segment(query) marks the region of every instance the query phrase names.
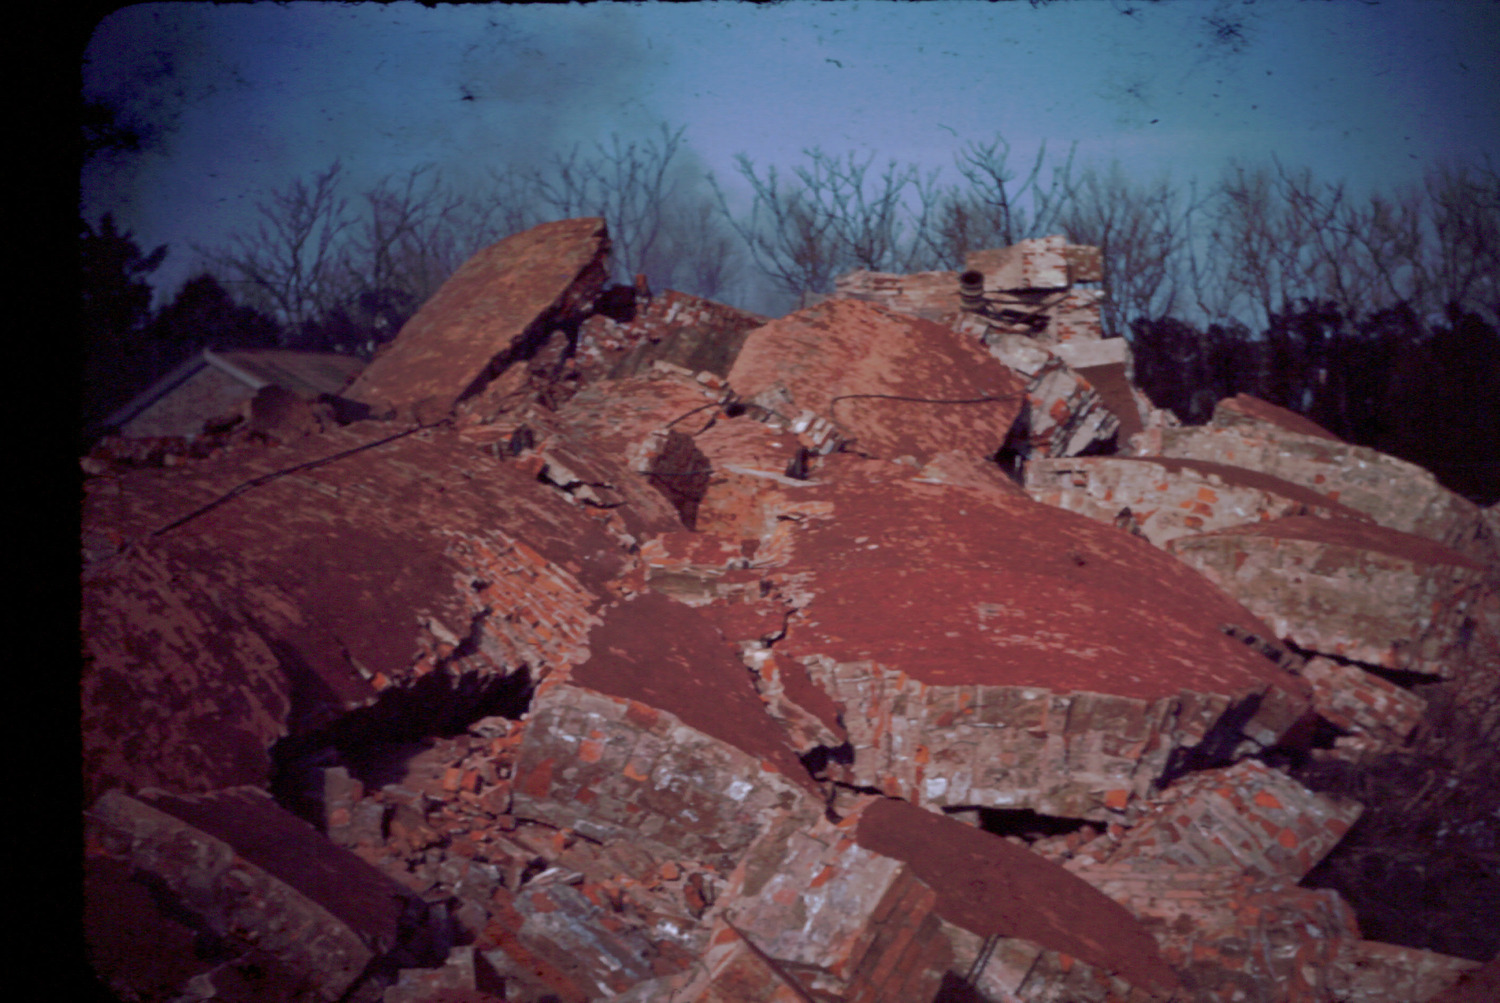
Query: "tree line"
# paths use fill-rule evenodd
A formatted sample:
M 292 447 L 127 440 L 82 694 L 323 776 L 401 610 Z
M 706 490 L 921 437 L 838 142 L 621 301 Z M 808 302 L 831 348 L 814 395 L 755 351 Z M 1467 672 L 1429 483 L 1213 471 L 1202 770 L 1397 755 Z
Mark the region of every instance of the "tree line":
M 1221 396 L 1244 391 L 1306 414 L 1338 435 L 1431 465 L 1452 487 L 1477 497 L 1499 493 L 1494 456 L 1500 456 L 1500 358 L 1500 176 L 1488 162 L 1435 164 L 1419 186 L 1364 195 L 1278 163 L 1233 163 L 1207 187 L 1131 179 L 1118 165 L 1078 167 L 1072 150 L 1057 154 L 1043 145 L 1021 158 L 1002 137 L 961 145 L 949 173 L 863 154 L 809 150 L 792 166 L 761 165 L 742 153 L 732 182 L 699 169 L 681 130 L 664 126 L 643 139 L 577 146 L 538 167 L 493 167 L 479 184 L 460 190 L 434 165 L 407 170 L 355 192 L 340 162 L 277 189 L 256 205 L 256 223 L 221 246 L 194 248 L 205 267 L 161 310 L 151 311 L 148 278 L 168 251 L 143 251 L 108 218 L 79 224 L 83 265 L 86 419 L 97 420 L 175 359 L 201 346 L 268 346 L 372 354 L 473 251 L 544 220 L 591 214 L 607 219 L 617 281 L 643 271 L 651 283 L 777 315 L 831 289 L 834 277 L 854 269 L 897 272 L 958 269 L 968 252 L 1056 232 L 1104 252 L 1105 333 L 1132 341 L 1142 389 L 1187 422 L 1202 421 Z

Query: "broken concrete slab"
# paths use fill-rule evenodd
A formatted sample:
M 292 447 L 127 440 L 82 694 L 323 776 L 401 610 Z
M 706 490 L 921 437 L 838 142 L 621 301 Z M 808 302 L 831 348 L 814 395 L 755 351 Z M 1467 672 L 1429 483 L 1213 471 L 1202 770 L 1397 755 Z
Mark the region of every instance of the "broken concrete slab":
M 409 686 L 433 672 L 504 677 L 523 665 L 542 667 L 580 659 L 593 608 L 621 589 L 635 562 L 611 526 L 624 518 L 619 512 L 558 503 L 560 494 L 508 459 L 489 455 L 452 429 L 391 432 L 363 423 L 280 447 L 243 451 L 175 470 L 144 470 L 88 482 L 84 522 L 114 536 L 118 550 L 85 571 L 87 670 L 84 677 L 86 745 L 120 761 L 107 775 L 175 786 L 196 773 L 212 787 L 263 780 L 242 771 L 273 740 L 291 728 L 307 731 L 396 685 Z M 251 751 L 225 733 L 211 751 L 197 745 L 189 731 L 204 712 L 252 730 L 261 748 Z M 143 742 L 110 722 L 160 706 L 157 741 Z M 137 616 L 169 608 L 157 649 L 142 649 Z M 663 500 L 642 483 L 659 511 L 640 522 L 658 528 L 679 525 Z M 168 666 L 186 682 L 148 693 L 148 682 Z M 621 466 L 611 475 L 620 481 L 637 476 Z M 201 701 L 223 688 L 212 708 Z
M 982 458 L 996 454 L 1021 407 L 1021 382 L 970 340 L 939 324 L 893 313 L 854 300 L 830 300 L 762 326 L 751 333 L 729 374 L 729 382 L 745 403 L 770 412 L 794 427 L 819 419 L 834 424 L 847 448 L 890 459 L 905 457 L 919 465 L 937 453 L 961 450 Z
M 529 357 L 555 329 L 575 328 L 590 311 L 606 280 L 605 258 L 609 244 L 602 218 L 582 218 L 545 223 L 505 239 L 475 254 L 421 307 L 382 354 L 371 362 L 343 395 L 375 407 L 408 406 L 429 400 L 437 412 L 447 412 L 456 402 L 479 391 L 515 361 Z
M 1007 446 L 1025 459 L 1053 456 L 1070 456 L 1103 446 L 1116 438 L 1123 419 L 1106 403 L 1103 395 L 1078 371 L 1067 365 L 1059 355 L 1028 335 L 990 332 L 985 324 L 968 320 L 969 315 L 956 326 L 959 333 L 978 338 L 995 358 L 1026 380 L 1026 407 L 1013 428 Z
M 1206 461 L 1153 456 L 1088 456 L 1037 459 L 1026 465 L 1027 492 L 1037 500 L 1108 523 L 1141 536 L 1159 547 L 1177 537 L 1292 515 L 1308 515 L 1371 522 L 1371 517 L 1341 504 L 1316 491 L 1254 470 Z
M 767 715 L 741 663 L 710 623 L 690 608 L 659 595 L 646 594 L 610 608 L 589 639 L 591 658 L 566 675 L 558 673 L 538 688 L 517 763 L 513 810 L 517 815 L 576 831 L 596 841 L 631 840 L 664 860 L 694 859 L 726 872 L 772 820 L 787 814 L 814 819 L 822 810 L 822 794 Z
M 1099 863 L 1069 866 L 1118 899 L 1129 895 L 1117 894 L 1109 875 L 1118 874 L 1122 883 L 1162 867 L 1185 872 L 1228 872 L 1299 880 L 1328 853 L 1358 819 L 1363 808 L 1355 802 L 1340 802 L 1311 792 L 1294 779 L 1253 760 L 1244 760 L 1231 767 L 1197 772 L 1152 797 L 1149 811 Z
M 941 271 L 899 274 L 859 270 L 836 277 L 833 297 L 859 300 L 877 305 L 887 310 L 951 325 L 960 311 L 959 271 Z
M 241 575 L 214 576 L 211 570 L 155 547 L 141 547 L 105 572 L 84 578 L 80 623 L 84 662 L 81 684 L 81 729 L 85 795 L 90 800 L 116 783 L 129 788 L 163 786 L 185 791 L 206 791 L 228 786 L 269 783 L 271 767 L 268 749 L 286 733 L 292 708 L 293 681 L 284 672 L 277 651 L 243 612 L 224 608 L 206 588 L 182 588 L 184 582 L 217 580 L 274 603 L 277 593 Z
M 389 956 L 354 997 L 496 994 L 515 1000 L 803 1000 L 825 993 L 900 1003 L 979 989 L 993 999 L 1156 1000 L 1110 953 L 1128 945 L 1098 937 L 1115 906 L 1070 919 L 1065 904 L 1099 895 L 1066 889 L 1051 860 L 1086 864 L 1176 818 L 1172 793 L 1278 741 L 1300 749 L 1317 709 L 1365 730 L 1341 741 L 1396 741 L 1413 709 L 1355 665 L 1314 659 L 1306 678 L 1266 624 L 1146 543 L 1025 499 L 968 426 L 930 405 L 917 423 L 923 448 L 904 457 L 865 458 L 835 415 L 773 413 L 695 359 L 729 360 L 745 321 L 672 295 L 617 288 L 538 319 L 496 380 L 454 407 L 434 398 L 402 405 L 418 422 L 278 429 L 161 456 L 150 471 L 102 460 L 89 468 L 85 581 L 102 635 L 85 679 L 91 785 L 270 783 L 267 746 L 276 740 L 276 796 L 394 884 L 428 902 L 429 969 Z M 1295 887 L 1301 849 L 1323 849 L 1333 831 L 1305 833 L 1322 808 L 1247 769 L 1210 810 L 1192 803 L 1172 848 L 1111 876 L 1143 911 L 1116 930 L 1151 931 L 1184 984 L 1178 999 L 1277 1001 L 1322 998 L 1382 963 L 1401 992 L 1404 963 L 1441 978 L 1443 959 L 1372 959 L 1336 894 Z M 1172 424 L 1128 387 L 1128 355 L 1062 316 L 1091 307 L 1073 288 L 1021 289 L 1015 303 L 1051 309 L 1039 342 L 1023 317 L 1010 337 L 1059 375 L 1061 448 L 1072 446 L 1076 405 L 1139 413 L 1145 443 Z M 111 970 L 130 992 L 157 986 L 164 997 L 283 998 L 282 982 L 241 993 L 244 964 L 201 976 L 192 927 L 161 913 L 121 859 L 99 857 L 89 879 L 91 924 L 109 924 L 114 898 L 152 919 L 163 950 Z M 1017 867 L 946 868 L 929 886 L 916 869 L 953 858 L 946 835 L 895 861 L 858 844 L 870 799 L 851 784 L 914 797 L 900 809 L 1016 851 Z M 1467 664 L 1462 682 L 1480 694 L 1500 636 L 1497 593 L 1469 591 L 1463 628 L 1443 652 Z M 1040 939 L 975 932 L 944 917 L 945 880 L 984 917 L 996 909 Z M 935 813 L 943 808 L 1035 837 L 1035 854 Z M 901 392 L 913 398 L 943 378 L 890 353 Z M 1009 896 L 962 883 L 993 869 L 997 888 L 1037 880 L 1043 891 Z M 872 305 L 838 300 L 818 309 L 916 325 Z M 645 364 L 649 373 L 601 380 L 604 365 Z M 141 940 L 110 935 L 112 957 L 128 958 Z M 911 432 L 875 413 L 881 434 Z M 1201 841 L 1211 826 L 1236 852 Z M 1086 280 L 1063 247 L 1069 283 Z M 922 286 L 879 280 L 884 293 Z M 252 964 L 286 974 L 253 950 Z
M 1374 746 L 1399 747 L 1421 721 L 1426 705 L 1422 697 L 1354 664 L 1338 662 L 1324 656 L 1307 659 L 1299 672 L 1314 688 L 1314 707 L 1322 718 L 1348 734 L 1373 741 Z
M 770 964 L 782 983 L 806 995 L 831 993 L 845 999 L 892 1001 L 931 998 L 951 959 L 934 910 L 936 896 L 907 863 L 859 843 L 853 816 L 838 822 L 820 817 L 812 825 L 775 825 L 747 853 L 730 879 L 720 900 L 718 921 Z
M 1206 1000 L 1262 999 L 1277 1000 L 1324 999 L 1345 945 L 1360 939 L 1351 909 L 1335 894 L 1296 887 L 1296 882 L 1332 849 L 1358 818 L 1362 807 L 1313 794 L 1290 777 L 1247 759 L 1228 768 L 1197 772 L 1152 797 L 1148 812 L 1119 838 L 1098 838 L 1063 866 L 1126 907 L 1150 930 L 1194 997 Z
M 668 363 L 694 374 L 705 372 L 726 378 L 749 332 L 770 320 L 766 317 L 669 289 L 650 297 L 635 299 L 629 320 L 618 320 L 598 312 L 585 319 L 579 331 L 577 362 L 586 382 L 650 375 L 656 362 Z
M 1265 636 L 1271 631 L 1236 604 L 1203 588 L 1201 579 L 1179 563 L 1104 526 L 1016 496 L 924 482 L 900 475 L 901 467 L 839 456 L 829 457 L 807 498 L 826 507 L 789 537 L 790 556 L 771 576 L 797 610 L 772 650 L 777 661 L 795 660 L 842 707 L 855 759 L 841 779 L 930 806 L 1026 807 L 1068 817 L 1107 819 L 1122 811 L 1163 772 L 1172 748 L 1198 743 L 1231 704 L 1256 701 L 1240 728 L 1263 745 L 1273 744 L 1306 709 L 1307 685 L 1223 633 L 1225 623 Z M 892 525 L 917 544 L 897 545 L 888 532 Z M 1055 538 L 1070 541 L 1060 550 L 1041 543 Z
M 1050 965 L 1036 963 L 1045 954 L 1065 976 L 1070 964 L 1057 962 L 1064 957 L 1103 974 L 1106 985 L 1112 976 L 1126 983 L 1115 998 L 1168 999 L 1175 995 L 1179 983 L 1151 937 L 1127 910 L 1069 872 L 991 834 L 899 800 L 878 799 L 860 807 L 854 836 L 860 846 L 906 863 L 936 892 L 934 910 L 947 923 L 970 936 L 949 936 L 971 950 L 955 959 L 959 969 L 972 972 L 977 988 L 1028 999 L 1044 984 L 1055 990 L 1060 979 L 1042 974 Z M 998 941 L 997 956 L 986 960 L 972 947 Z M 1011 954 L 1029 957 L 1025 966 L 1006 963 Z M 1085 1000 L 1093 996 L 1078 995 L 1067 998 Z
M 260 791 L 244 788 L 195 797 L 177 797 L 158 791 L 143 791 L 135 798 L 110 790 L 89 811 L 88 843 L 93 855 L 122 861 L 142 881 L 170 900 L 163 908 L 191 918 L 199 934 L 223 941 L 223 949 L 242 956 L 194 976 L 202 991 L 214 996 L 214 986 L 235 986 L 247 976 L 235 970 L 240 964 L 271 964 L 276 985 L 262 987 L 287 1000 L 335 1000 L 358 981 L 374 959 L 405 950 L 414 964 L 426 961 L 425 946 L 412 941 L 413 930 L 407 914 L 422 907 L 409 901 L 403 889 L 358 858 L 332 845 L 310 826 L 284 811 Z
M 1274 627 L 1276 637 L 1288 639 L 1300 648 L 1383 667 L 1450 677 L 1463 671 L 1465 662 L 1451 656 L 1474 634 L 1468 611 L 1483 588 L 1485 569 L 1480 563 L 1427 538 L 1364 522 L 1288 515 L 1279 519 L 1174 538 L 1166 548 Z
M 1219 401 L 1209 425 L 1160 429 L 1159 443 L 1145 442 L 1141 447 L 1165 456 L 1210 461 L 1253 469 L 1308 487 L 1342 504 L 1367 514 L 1385 527 L 1430 538 L 1488 564 L 1500 560 L 1500 541 L 1486 525 L 1480 507 L 1440 485 L 1432 474 L 1418 466 L 1368 447 L 1349 445 L 1300 415 L 1243 394 Z

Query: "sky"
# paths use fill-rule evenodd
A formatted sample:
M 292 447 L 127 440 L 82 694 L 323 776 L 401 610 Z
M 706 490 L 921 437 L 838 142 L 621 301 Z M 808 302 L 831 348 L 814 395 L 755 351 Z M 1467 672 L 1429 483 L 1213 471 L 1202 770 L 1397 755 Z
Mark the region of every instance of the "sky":
M 736 154 L 789 170 L 807 148 L 875 155 L 948 171 L 962 144 L 1004 137 L 1023 168 L 1044 141 L 1052 154 L 1076 147 L 1077 165 L 1119 162 L 1131 177 L 1211 184 L 1232 158 L 1302 167 L 1361 192 L 1414 184 L 1439 158 L 1500 159 L 1500 2 L 1489 0 L 1059 0 L 1043 3 L 787 2 L 777 4 L 703 3 L 481 4 L 426 7 L 413 3 L 148 3 L 118 10 L 98 23 L 81 65 L 83 94 L 119 103 L 159 127 L 154 140 L 139 153 L 105 155 L 84 165 L 79 209 L 90 222 L 109 212 L 147 249 L 166 242 L 172 249 L 155 277 L 160 301 L 199 265 L 192 247 L 215 247 L 254 224 L 256 202 L 339 159 L 356 190 L 394 172 L 431 163 L 457 184 L 475 182 L 492 166 L 540 164 L 575 145 L 651 135 L 661 122 L 679 128 L 698 163 L 732 188 Z

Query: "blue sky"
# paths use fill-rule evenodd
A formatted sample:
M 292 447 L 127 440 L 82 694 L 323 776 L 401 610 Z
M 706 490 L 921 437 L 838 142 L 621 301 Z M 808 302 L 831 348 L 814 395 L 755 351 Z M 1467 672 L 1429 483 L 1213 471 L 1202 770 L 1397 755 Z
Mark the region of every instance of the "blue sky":
M 416 4 L 145 4 L 117 11 L 98 26 L 83 63 L 84 92 L 125 99 L 171 126 L 145 154 L 99 160 L 82 177 L 81 209 L 91 220 L 108 210 L 146 246 L 173 245 L 159 284 L 168 293 L 190 273 L 194 244 L 213 246 L 250 222 L 255 201 L 340 157 L 358 184 L 429 162 L 460 183 L 506 163 L 535 163 L 574 144 L 650 133 L 660 121 L 686 128 L 685 139 L 704 167 L 731 179 L 735 153 L 789 168 L 806 147 L 860 151 L 945 168 L 962 142 L 1004 135 L 1019 166 L 1045 141 L 1058 154 L 1076 142 L 1079 164 L 1119 161 L 1131 175 L 1211 182 L 1230 158 L 1280 161 L 1365 190 L 1414 183 L 1438 157 L 1500 158 L 1500 4 L 1489 0 L 1258 0 L 1061 0 L 1051 3 L 618 3 L 423 7 Z

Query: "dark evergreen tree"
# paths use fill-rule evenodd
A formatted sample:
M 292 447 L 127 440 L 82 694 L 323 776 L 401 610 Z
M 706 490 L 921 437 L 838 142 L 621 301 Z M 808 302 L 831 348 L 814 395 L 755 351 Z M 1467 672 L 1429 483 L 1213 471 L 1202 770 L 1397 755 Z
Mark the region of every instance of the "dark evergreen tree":
M 104 215 L 96 228 L 80 219 L 79 223 L 80 285 L 80 329 L 83 352 L 82 422 L 85 428 L 99 421 L 149 383 L 160 362 L 142 336 L 151 318 L 152 290 L 146 279 L 166 258 L 166 244 L 144 254 L 128 231 L 120 232 L 110 214 Z
M 271 319 L 250 307 L 237 304 L 213 275 L 204 272 L 188 280 L 170 303 L 159 312 L 146 330 L 145 335 L 160 351 L 179 360 L 203 348 L 232 349 L 274 348 L 278 344 L 280 329 Z

